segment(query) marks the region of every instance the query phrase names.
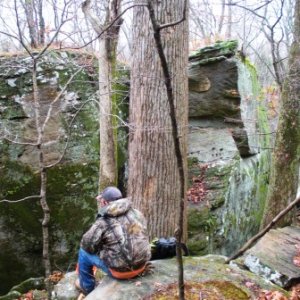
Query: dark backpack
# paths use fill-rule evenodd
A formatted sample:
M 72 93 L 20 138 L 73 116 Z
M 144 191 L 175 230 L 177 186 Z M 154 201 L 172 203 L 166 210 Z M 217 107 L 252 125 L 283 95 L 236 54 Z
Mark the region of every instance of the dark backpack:
M 169 258 L 176 256 L 176 239 L 175 237 L 172 237 L 168 238 L 164 238 L 154 239 L 151 244 L 151 260 L 153 260 Z M 181 243 L 181 247 L 185 256 L 189 255 L 187 246 L 183 243 Z

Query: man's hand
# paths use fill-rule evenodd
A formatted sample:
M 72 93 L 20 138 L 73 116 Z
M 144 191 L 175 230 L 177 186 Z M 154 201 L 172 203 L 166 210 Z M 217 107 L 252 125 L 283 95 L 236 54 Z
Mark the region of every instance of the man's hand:
M 154 266 L 149 260 L 146 264 L 144 271 L 141 273 L 141 276 L 144 276 L 148 274 L 153 274 L 154 272 L 155 267 Z

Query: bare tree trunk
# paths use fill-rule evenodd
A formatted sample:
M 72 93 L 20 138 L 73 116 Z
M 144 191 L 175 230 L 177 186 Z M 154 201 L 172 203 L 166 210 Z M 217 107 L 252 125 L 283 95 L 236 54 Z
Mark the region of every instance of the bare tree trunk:
M 111 72 L 112 68 L 111 61 L 109 60 L 106 46 L 106 42 L 105 38 L 100 40 L 99 59 L 99 107 L 99 121 L 100 131 L 99 129 L 100 137 L 100 157 L 99 180 L 99 189 L 101 190 L 109 185 L 115 185 L 117 179 L 116 164 L 115 147 L 116 141 L 115 141 L 112 118 L 112 104 L 111 97 L 112 93 L 111 80 Z
M 20 25 L 20 18 L 17 5 L 17 0 L 14 0 L 14 9 L 16 16 L 16 24 L 18 32 L 18 40 L 24 49 L 28 54 L 32 60 L 32 80 L 33 92 L 34 112 L 36 136 L 36 142 L 30 144 L 36 148 L 38 155 L 38 168 L 40 179 L 40 195 L 25 197 L 23 200 L 35 198 L 39 198 L 43 214 L 42 226 L 43 246 L 43 260 L 45 271 L 45 277 L 47 278 L 51 273 L 51 266 L 49 249 L 50 245 L 49 234 L 50 210 L 47 201 L 47 169 L 60 162 L 63 156 L 54 164 L 47 166 L 45 162 L 43 145 L 44 143 L 44 133 L 47 123 L 49 120 L 54 103 L 62 96 L 67 86 L 73 79 L 76 73 L 72 76 L 70 78 L 66 85 L 58 95 L 52 102 L 48 110 L 46 117 L 41 114 L 41 107 L 40 98 L 37 80 L 37 64 L 39 60 L 45 53 L 57 35 L 64 21 L 65 13 L 68 5 L 65 1 L 65 5 L 62 11 L 61 19 L 61 23 L 49 44 L 44 47 L 37 55 L 34 55 L 24 42 L 22 29 Z M 31 19 L 32 17 L 34 25 L 34 19 L 33 0 L 24 0 L 26 1 L 21 3 Z M 51 299 L 51 291 L 49 288 L 51 285 L 50 281 L 47 281 L 48 293 L 48 298 Z M 38 26 L 34 26 L 35 31 Z M 42 15 L 42 10 L 40 12 Z
M 281 68 L 282 63 L 280 63 L 281 59 L 277 50 L 276 49 L 276 42 L 274 38 L 275 33 L 274 31 L 274 27 L 270 27 L 270 35 L 265 34 L 270 43 L 271 48 L 272 62 L 274 71 L 275 79 L 276 82 L 281 92 L 283 87 L 282 88 L 283 82 Z
M 151 0 L 149 0 L 147 5 L 153 29 L 153 34 L 163 73 L 169 107 L 172 129 L 172 133 L 177 164 L 179 175 L 180 197 L 179 213 L 178 222 L 178 226 L 175 231 L 176 241 L 176 254 L 178 265 L 178 277 L 179 299 L 184 300 L 185 298 L 184 270 L 183 265 L 182 252 L 181 245 L 184 227 L 184 226 L 186 183 L 185 161 L 186 157 L 186 152 L 184 158 L 181 148 L 180 136 L 177 122 L 175 104 L 175 99 L 173 89 L 173 82 L 170 71 L 164 51 L 162 41 L 162 37 L 161 33 L 162 29 L 173 27 L 186 20 L 187 0 L 185 0 L 182 19 L 174 23 L 160 24 L 157 21 Z
M 128 193 L 132 198 L 135 206 L 143 212 L 147 219 L 149 232 L 151 237 L 172 236 L 178 225 L 179 215 L 179 205 L 181 201 L 181 186 L 172 131 L 169 105 L 164 76 L 159 56 L 155 49 L 155 42 L 148 12 L 145 8 L 135 7 L 133 29 L 134 33 L 133 46 L 133 59 L 131 75 L 130 116 L 129 161 Z M 186 158 L 187 109 L 188 103 L 187 70 L 188 45 L 187 38 L 187 22 L 164 29 L 161 32 L 162 45 L 169 69 L 172 82 L 176 114 L 182 155 Z M 166 0 L 152 3 L 156 20 L 160 24 L 170 23 L 181 19 L 184 8 L 184 1 L 176 0 Z M 184 224 L 183 235 L 186 239 L 186 224 Z M 186 172 L 186 162 L 184 161 L 184 172 Z
M 96 32 L 99 36 L 100 49 L 99 50 L 99 104 L 100 148 L 99 186 L 100 191 L 108 185 L 115 185 L 117 181 L 117 170 L 116 157 L 117 153 L 116 132 L 113 128 L 114 120 L 114 110 L 112 81 L 116 71 L 116 50 L 120 27 L 122 22 L 122 18 L 118 21 L 105 32 L 103 32 L 104 26 L 111 23 L 120 14 L 121 4 L 121 0 L 109 0 L 108 4 L 108 8 L 106 12 L 106 19 L 105 24 L 101 24 L 98 18 L 93 13 L 91 10 L 91 0 L 86 0 L 82 6 L 82 10 Z
M 295 9 L 294 34 L 294 41 L 291 47 L 289 57 L 289 71 L 284 83 L 281 97 L 282 103 L 276 137 L 274 150 L 272 160 L 270 182 L 262 225 L 264 227 L 295 198 L 298 186 L 299 168 L 300 138 L 300 107 L 299 103 L 300 93 L 300 85 L 299 81 L 300 75 L 300 0 L 296 0 Z M 291 223 L 293 216 L 290 214 L 281 220 L 278 226 L 283 226 Z
M 222 0 L 221 11 L 221 13 L 218 27 L 218 31 L 217 31 L 220 36 L 221 34 L 224 22 L 225 12 L 225 1 L 227 0 Z M 228 10 L 229 8 L 231 6 L 228 6 Z
M 52 0 L 52 5 L 54 16 L 54 22 L 55 28 L 56 30 L 59 26 L 59 20 L 58 13 L 57 0 Z
M 34 12 L 34 0 L 25 0 L 24 6 L 26 17 L 27 22 L 29 30 L 30 39 L 31 43 L 30 43 L 32 48 L 37 48 L 38 46 L 38 39 L 37 28 L 35 23 Z
M 43 0 L 39 0 L 38 3 L 38 11 L 39 29 L 39 44 L 40 46 L 44 46 L 45 42 L 45 23 L 43 15 Z
M 226 39 L 230 39 L 232 34 L 232 0 L 228 0 L 227 9 L 228 7 L 228 15 L 227 26 L 226 33 L 225 35 Z

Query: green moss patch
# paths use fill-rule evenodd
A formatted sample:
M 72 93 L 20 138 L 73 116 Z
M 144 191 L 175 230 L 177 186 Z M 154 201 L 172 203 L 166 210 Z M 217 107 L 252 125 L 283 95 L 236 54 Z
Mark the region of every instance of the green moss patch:
M 202 283 L 189 281 L 185 282 L 185 300 L 197 300 L 201 299 L 212 300 L 250 300 L 250 295 L 245 291 L 241 288 L 228 281 L 217 281 L 207 281 Z M 178 290 L 178 286 L 175 284 L 171 284 L 169 285 L 160 287 L 159 291 L 150 296 L 144 298 L 144 300 L 170 300 L 179 299 Z
M 237 40 L 230 40 L 228 41 L 218 41 L 214 44 L 210 46 L 205 47 L 193 52 L 189 57 L 189 61 L 207 62 L 207 63 L 212 62 L 212 59 L 221 59 L 221 57 L 232 57 L 236 52 L 238 45 L 238 44 Z

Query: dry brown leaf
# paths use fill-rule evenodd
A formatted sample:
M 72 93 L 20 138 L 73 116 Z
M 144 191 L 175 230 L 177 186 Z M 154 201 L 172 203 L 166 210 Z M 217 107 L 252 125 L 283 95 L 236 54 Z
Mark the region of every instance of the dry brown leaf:
M 259 295 L 259 296 L 257 300 L 290 300 L 284 296 L 281 292 L 277 291 L 271 291 L 263 290 Z
M 300 284 L 295 285 L 292 289 L 292 291 L 291 295 L 290 300 L 300 300 Z
M 33 295 L 32 291 L 27 292 L 26 294 L 22 295 L 23 296 L 19 299 L 24 300 L 33 300 Z

